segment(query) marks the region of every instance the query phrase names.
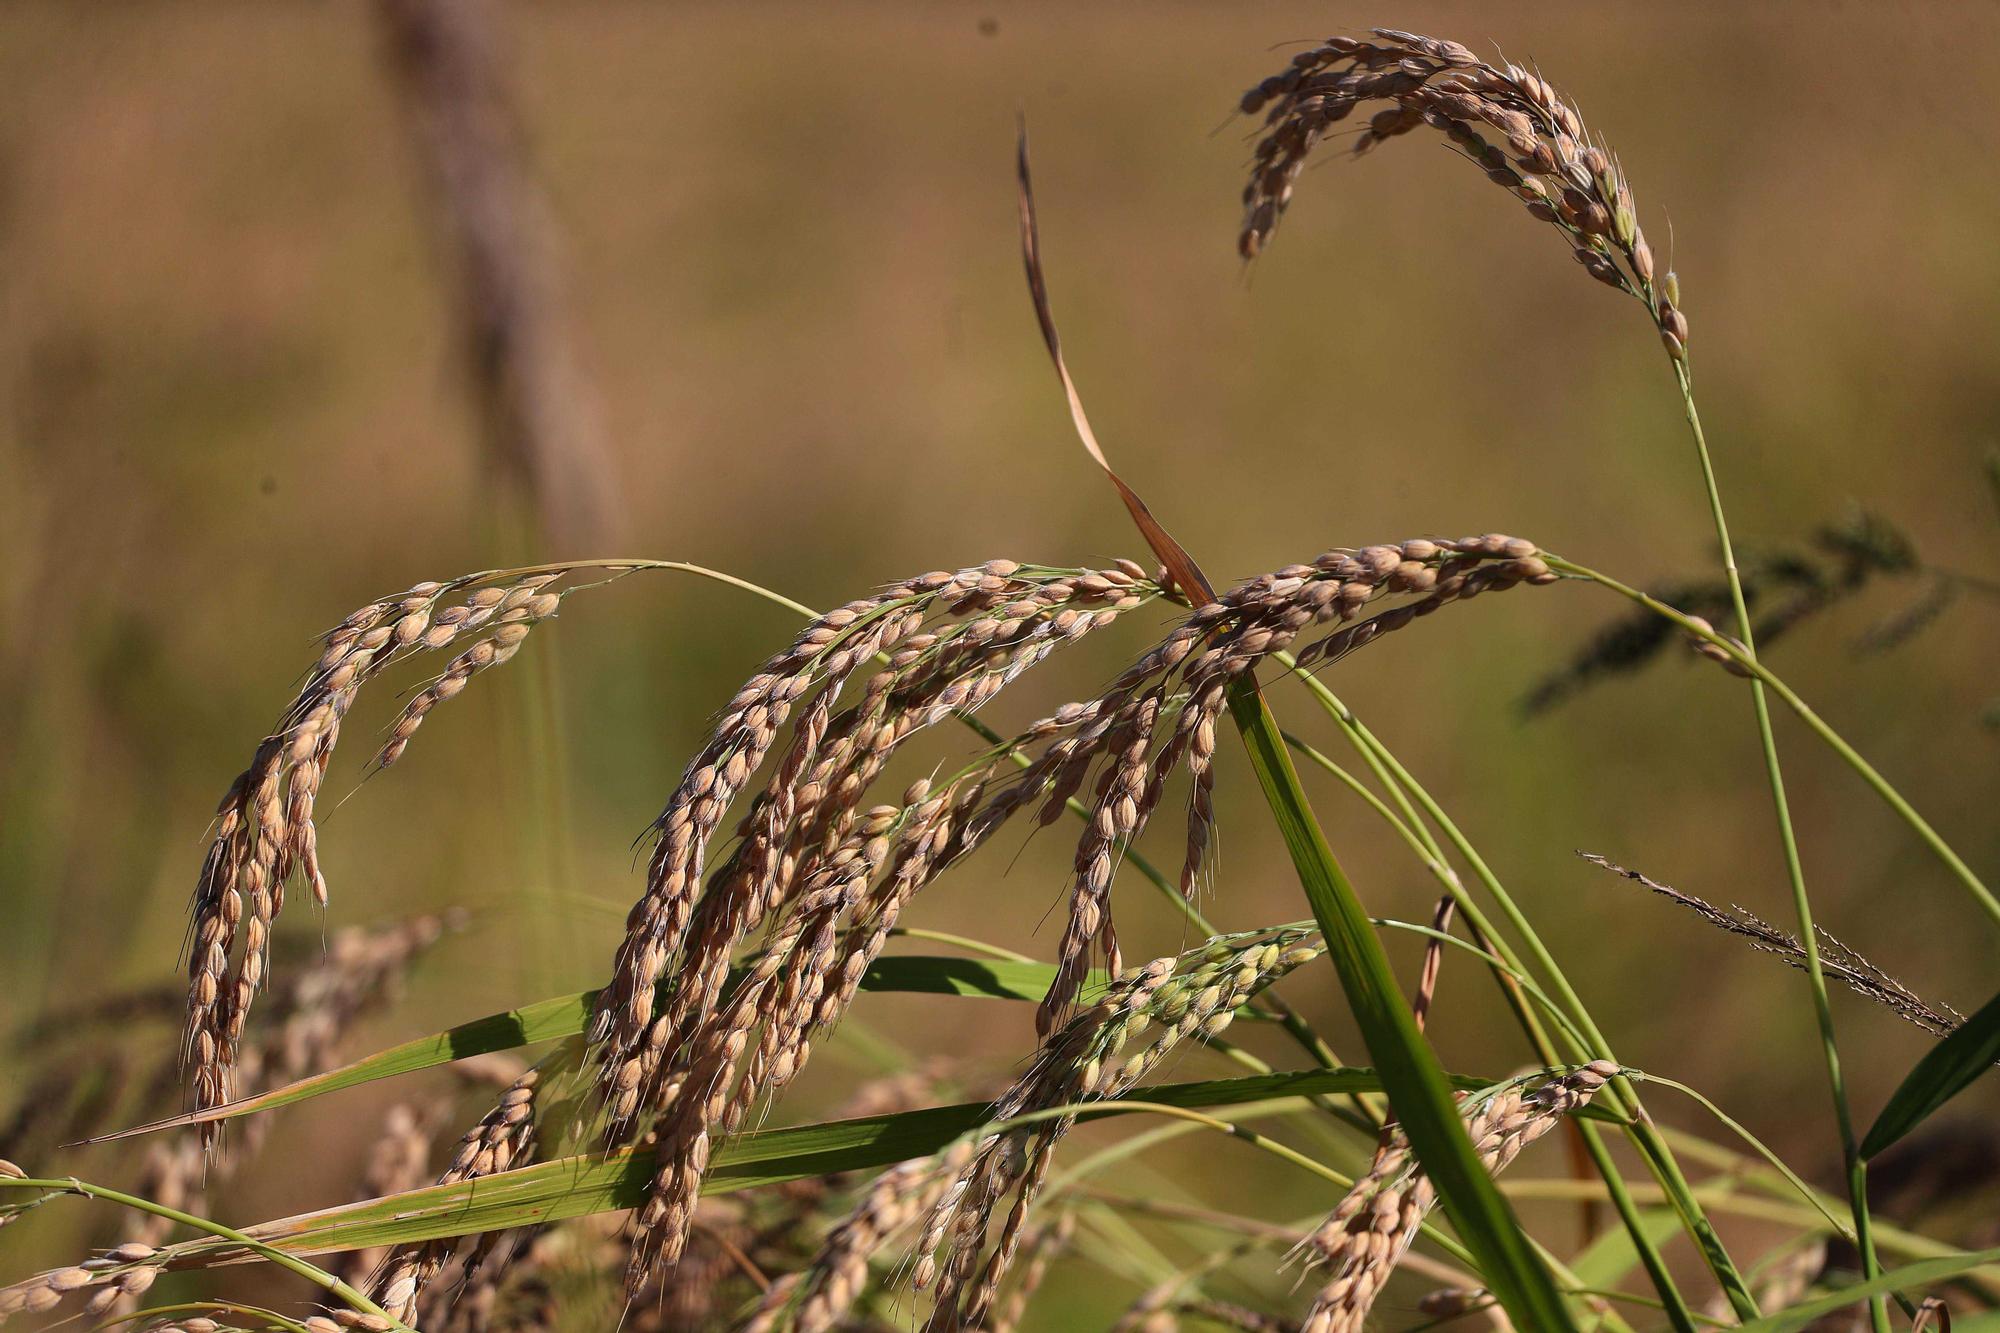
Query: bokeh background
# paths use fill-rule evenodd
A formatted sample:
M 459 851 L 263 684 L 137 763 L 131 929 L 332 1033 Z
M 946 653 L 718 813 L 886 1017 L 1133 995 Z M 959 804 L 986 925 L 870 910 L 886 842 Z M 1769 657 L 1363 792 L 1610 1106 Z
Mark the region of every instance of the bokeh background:
M 1621 153 L 1649 232 L 1681 276 L 1702 400 L 1739 540 L 1793 546 L 1860 505 L 1898 525 L 1932 566 L 2000 575 L 2000 515 L 1981 460 L 2000 440 L 2000 12 L 1979 6 L 1395 4 L 1364 13 L 1306 5 L 513 5 L 498 11 L 533 176 L 549 202 L 579 361 L 604 414 L 610 511 L 588 531 L 552 532 L 488 444 L 460 350 L 455 270 L 371 8 L 359 5 L 8 4 L 0 27 L 0 1033 L 95 996 L 171 981 L 206 820 L 330 622 L 387 589 L 532 557 L 623 554 L 695 560 L 824 606 L 909 572 L 1003 555 L 1065 565 L 1142 552 L 1114 497 L 1072 442 L 1021 285 L 1010 165 L 1017 115 L 1033 132 L 1046 257 L 1071 364 L 1114 461 L 1215 577 L 1240 578 L 1345 543 L 1503 529 L 1644 584 L 1709 569 L 1713 546 L 1670 375 L 1639 309 L 1587 280 L 1544 229 L 1422 134 L 1356 163 L 1327 152 L 1267 257 L 1247 272 L 1232 247 L 1249 124 L 1229 113 L 1293 42 L 1353 21 L 1433 31 L 1538 63 Z M 1562 587 L 1469 605 L 1342 663 L 1332 682 L 1452 810 L 1534 915 L 1628 1061 L 1699 1085 L 1825 1184 L 1838 1156 L 1801 979 L 1572 855 L 1583 847 L 1781 922 L 1788 902 L 1742 687 L 1680 654 L 1529 721 L 1519 697 L 1621 606 L 1591 589 Z M 457 904 L 473 916 L 356 1041 L 356 1053 L 522 1000 L 597 983 L 640 879 L 631 852 L 719 701 L 794 629 L 787 612 L 710 583 L 652 574 L 574 599 L 518 660 L 436 715 L 397 771 L 360 785 L 366 734 L 394 705 L 365 706 L 321 836 L 335 895 L 324 922 L 297 904 L 284 925 L 300 955 L 330 926 Z M 1981 869 L 1994 869 L 2000 605 L 1974 594 L 1894 652 L 1857 653 L 1856 639 L 1923 593 L 1917 576 L 1881 579 L 1774 648 L 1771 661 Z M 1788 779 L 1822 923 L 1930 999 L 1970 1010 L 1993 989 L 1992 931 L 1900 824 L 1815 741 L 1781 716 Z M 1046 956 L 1068 848 L 1049 836 L 969 864 L 927 894 L 917 919 Z M 370 1089 L 276 1127 L 293 1168 L 235 1184 L 224 1211 L 238 1221 L 345 1199 L 387 1090 Z M 1214 917 L 1237 927 L 1306 914 L 1239 754 L 1224 749 Z M 1026 1007 L 864 1000 L 856 1019 L 913 1052 L 951 1052 L 973 1083 L 1005 1075 L 1032 1040 Z M 1372 909 L 1421 918 L 1434 889 L 1399 845 L 1330 782 L 1308 781 Z M 1144 617 L 1052 664 L 989 715 L 1002 730 L 1102 684 L 1164 622 Z M 1835 996 L 1855 1103 L 1869 1116 L 1929 1039 L 1856 1000 Z M 1523 1055 L 1483 979 L 1450 969 L 1433 1028 L 1450 1064 L 1500 1068 Z M 1190 1196 L 1239 1207 L 1287 1189 L 1303 1214 L 1324 1200 L 1221 1147 L 1179 1174 Z M 1182 929 L 1134 879 L 1119 889 L 1128 954 L 1172 950 Z M 783 1113 L 832 1104 L 868 1061 L 835 1045 Z M 1098 1327 L 1132 1292 L 1075 1285 L 1063 1299 L 1076 1327 Z M 1356 1049 L 1327 974 L 1286 993 Z M 47 1226 L 0 1238 L 10 1279 L 61 1247 Z M 1299 690 L 1273 696 L 1294 728 L 1335 740 Z M 34 1165 L 115 1176 L 119 1157 L 88 1149 Z M 1990 1079 L 1953 1113 L 1975 1131 L 2000 1108 Z M 25 1066 L 6 1061 L 0 1106 L 28 1085 Z

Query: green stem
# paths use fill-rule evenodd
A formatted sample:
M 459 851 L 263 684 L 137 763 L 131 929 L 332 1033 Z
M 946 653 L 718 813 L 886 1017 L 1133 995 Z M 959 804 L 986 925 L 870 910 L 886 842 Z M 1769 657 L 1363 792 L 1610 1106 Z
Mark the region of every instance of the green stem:
M 1487 1283 L 1518 1323 L 1549 1333 L 1573 1333 L 1575 1322 L 1544 1264 L 1483 1167 L 1459 1117 L 1451 1087 L 1416 1023 L 1365 911 L 1312 814 L 1281 733 L 1253 680 L 1246 677 L 1232 683 L 1229 706 L 1326 942 L 1328 952 L 1404 1132 Z
M 1785 705 L 1853 770 L 1928 847 L 1996 924 L 2000 924 L 2000 900 L 1898 790 L 1804 701 L 1793 689 L 1735 642 L 1715 631 L 1712 627 L 1605 573 L 1543 551 L 1542 558 L 1554 569 L 1593 582 L 1674 623 L 1689 634 L 1722 650 L 1728 657 Z
M 1661 1304 L 1676 1333 L 1693 1333 L 1693 1313 L 1677 1290 L 1664 1259 L 1648 1234 L 1597 1126 L 1574 1121 L 1574 1128 L 1600 1176 L 1649 1276 L 1661 1294 Z M 1402 836 L 1455 902 L 1464 900 L 1463 886 L 1426 824 L 1417 818 L 1399 784 L 1394 782 L 1379 758 L 1364 746 L 1360 752 L 1415 822 L 1414 830 L 1362 783 L 1318 750 L 1286 733 L 1287 744 L 1337 777 L 1375 809 Z M 1546 1067 L 1561 1063 L 1538 1017 L 1522 995 L 1524 986 L 1564 1024 L 1570 1020 L 1518 967 L 1512 966 L 1487 949 L 1466 945 L 1492 968 L 1506 1002 Z M 1464 943 L 1448 935 L 1440 937 L 1455 945 Z
M 1656 1074 L 1640 1072 L 1633 1075 L 1636 1080 L 1654 1083 L 1679 1091 L 1701 1106 L 1726 1128 L 1747 1144 L 1803 1198 L 1819 1212 L 1831 1229 L 1851 1243 L 1857 1239 L 1850 1227 L 1823 1207 L 1819 1195 L 1771 1149 L 1740 1123 L 1726 1113 L 1712 1100 L 1689 1085 Z
M 393 1320 L 381 1307 L 344 1281 L 307 1262 L 258 1241 L 243 1232 L 153 1201 L 71 1177 L 52 1179 L 0 1176 L 0 1187 L 32 1189 L 81 1195 L 126 1206 L 237 1243 L 337 1296 L 355 1310 L 388 1320 L 392 1329 L 403 1330 L 405 1326 Z
M 1788 1201 L 1797 1188 L 1783 1173 L 1771 1170 L 1749 1156 L 1689 1132 L 1670 1129 L 1665 1131 L 1688 1158 L 1715 1167 L 1727 1183 L 1745 1186 L 1766 1197 L 1769 1202 L 1755 1204 L 1762 1211 L 1743 1214 L 1781 1221 L 1795 1228 L 1815 1228 L 1814 1212 L 1823 1218 L 1829 1213 L 1840 1209 L 1842 1201 L 1814 1190 L 1808 1207 L 1788 1213 L 1777 1211 L 1794 1208 Z M 1882 1249 L 1913 1259 L 1939 1258 L 1959 1253 L 1955 1247 L 1877 1220 L 1874 1228 Z M 1984 1283 L 1981 1297 L 1991 1303 L 2000 1303 L 2000 1265 L 1973 1270 L 1970 1276 Z M 1747 1200 L 1734 1203 L 1714 1203 L 1718 1212 L 1742 1212 Z
M 951 945 L 975 954 L 1000 960 L 1021 963 L 1031 963 L 1037 961 L 1022 953 L 970 937 L 926 928 L 898 926 L 889 931 L 892 937 L 918 939 Z
M 1533 955 L 1585 1042 L 1574 1046 L 1578 1059 L 1617 1059 L 1581 999 L 1514 899 L 1459 827 L 1401 762 L 1320 679 L 1309 673 L 1295 673 L 1394 790 L 1409 794 L 1455 849 Z M 1628 1120 L 1627 1129 L 1733 1307 L 1750 1304 L 1749 1318 L 1757 1313 L 1748 1288 L 1666 1144 L 1646 1114 L 1630 1082 L 1621 1078 L 1607 1086 L 1613 1102 Z M 1675 1320 L 1693 1321 L 1693 1314 L 1675 1289 L 1658 1249 L 1621 1206 L 1619 1210 L 1641 1258 Z M 1504 963 L 1526 976 L 1529 971 L 1455 875 L 1443 880 L 1471 927 L 1490 943 Z M 1614 1195 L 1625 1186 L 1614 1169 L 1605 1186 Z M 1276 656 L 1287 668 L 1295 665 L 1288 653 Z M 1593 1162 L 1602 1170 L 1605 1160 L 1593 1151 Z
M 1872 1244 L 1866 1186 L 1866 1165 L 1859 1155 L 1819 949 L 1817 933 L 1763 682 L 1752 678 L 1751 689 L 1754 715 L 1795 914 L 1822 1054 L 1841 1144 L 1857 1241 L 1866 1281 L 1882 1272 Z M 1687 421 L 1696 452 L 1730 595 L 1737 630 L 1745 655 L 1755 660 L 1754 633 L 1705 435 L 1695 402 L 1686 360 L 1675 356 L 1673 363 Z M 1886 1303 L 1879 1295 L 1869 1302 L 1872 1333 L 1889 1333 Z
M 105 1320 L 97 1326 L 98 1332 L 125 1324 L 157 1319 L 177 1313 L 229 1313 L 247 1315 L 266 1320 L 274 1327 L 293 1333 L 313 1333 L 302 1323 L 272 1310 L 220 1301 L 194 1301 L 186 1303 L 148 1307 L 129 1314 Z

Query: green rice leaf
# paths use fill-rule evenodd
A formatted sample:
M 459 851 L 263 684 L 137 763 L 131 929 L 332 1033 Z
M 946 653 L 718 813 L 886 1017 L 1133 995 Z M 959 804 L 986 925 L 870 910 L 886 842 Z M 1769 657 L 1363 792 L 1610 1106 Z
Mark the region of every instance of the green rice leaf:
M 1305 797 L 1280 731 L 1252 678 L 1234 683 L 1229 702 L 1260 782 L 1319 923 L 1353 1013 L 1398 1118 L 1460 1236 L 1477 1261 L 1482 1278 L 1518 1326 L 1544 1333 L 1574 1333 L 1574 1322 L 1549 1273 L 1476 1154 L 1460 1118 L 1450 1082 L 1414 1020 L 1360 900 L 1331 851 Z
M 473 1020 L 389 1048 L 333 1070 L 221 1106 L 147 1123 L 85 1142 L 105 1142 L 200 1123 L 227 1120 L 288 1105 L 389 1077 L 411 1073 L 479 1055 L 508 1050 L 581 1035 L 589 1024 L 599 991 L 593 989 L 548 999 Z M 966 957 L 913 955 L 878 957 L 864 974 L 860 988 L 868 992 L 937 994 L 1038 1002 L 1054 978 L 1053 965 Z M 1106 984 L 1102 972 L 1093 972 L 1086 982 L 1086 996 Z
M 545 1222 L 634 1206 L 642 1199 L 655 1165 L 648 1151 L 626 1148 L 563 1158 L 470 1181 L 431 1187 L 267 1222 L 244 1230 L 256 1241 L 300 1255 L 427 1240 Z M 931 1153 L 992 1118 L 991 1103 L 964 1103 L 901 1113 L 747 1133 L 718 1147 L 704 1190 L 725 1193 L 805 1177 L 884 1166 Z M 1383 1080 L 1367 1068 L 1338 1068 L 1142 1087 L 1081 1112 L 1080 1120 L 1133 1113 L 1119 1103 L 1126 1100 L 1193 1108 L 1238 1105 L 1288 1097 L 1379 1091 Z M 187 1258 L 203 1265 L 241 1256 L 204 1245 Z M 1450 1084 L 1470 1090 L 1491 1085 L 1485 1080 L 1456 1076 Z
M 1909 1133 L 1948 1101 L 2000 1062 L 2000 994 L 1996 994 L 1980 1009 L 1926 1053 L 1893 1094 L 1866 1135 L 1859 1150 L 1863 1159 L 1872 1159 Z
M 1831 1295 L 1808 1301 L 1741 1325 L 1737 1333 L 1794 1333 L 1807 1327 L 1822 1316 L 1839 1311 L 1874 1296 L 1901 1290 L 1920 1289 L 1984 1265 L 2000 1261 L 2000 1248 L 1976 1252 L 1968 1252 L 1919 1261 L 1884 1273 L 1872 1280 L 1845 1287 Z

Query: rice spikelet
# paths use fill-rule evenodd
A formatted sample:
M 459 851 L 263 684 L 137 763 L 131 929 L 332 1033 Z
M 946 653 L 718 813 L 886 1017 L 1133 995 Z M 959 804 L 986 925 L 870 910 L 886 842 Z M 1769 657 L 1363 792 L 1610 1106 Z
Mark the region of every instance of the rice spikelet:
M 1264 113 L 1267 133 L 1257 142 L 1252 173 L 1243 193 L 1245 212 L 1238 245 L 1246 260 L 1260 255 L 1289 203 L 1308 156 L 1331 129 L 1365 106 L 1378 106 L 1354 141 L 1356 155 L 1422 126 L 1440 132 L 1491 180 L 1517 197 L 1532 215 L 1556 228 L 1590 276 L 1645 303 L 1671 355 L 1684 360 L 1689 331 L 1675 274 L 1658 274 L 1652 250 L 1638 224 L 1630 186 L 1615 156 L 1586 128 L 1577 112 L 1538 74 L 1522 65 L 1491 66 L 1462 44 L 1383 27 L 1364 38 L 1337 36 L 1294 56 L 1287 69 L 1265 79 L 1244 94 L 1239 105 L 1244 114 Z
M 301 689 L 223 798 L 193 896 L 185 962 L 190 986 L 181 1058 L 189 1066 L 193 1107 L 201 1111 L 233 1099 L 248 1014 L 268 980 L 270 939 L 290 884 L 301 881 L 323 907 L 331 892 L 320 862 L 315 814 L 317 797 L 345 719 L 363 687 L 392 665 L 423 654 L 458 648 L 441 673 L 405 707 L 376 759 L 383 768 L 397 761 L 430 710 L 461 692 L 473 675 L 511 659 L 534 626 L 556 613 L 564 593 L 554 587 L 568 569 L 486 571 L 446 582 L 427 581 L 356 610 L 323 637 L 321 654 Z M 212 1143 L 217 1131 L 213 1125 L 203 1127 L 204 1143 Z
M 1411 1151 L 1406 1137 L 1397 1129 L 1377 1151 L 1369 1169 L 1300 1248 L 1314 1264 L 1331 1270 L 1302 1325 L 1302 1333 L 1361 1333 L 1370 1310 L 1437 1200 L 1435 1190 Z M 1465 1127 L 1488 1173 L 1498 1174 L 1529 1144 L 1556 1126 L 1562 1117 L 1588 1104 L 1602 1085 L 1621 1071 L 1612 1061 L 1595 1061 L 1569 1073 L 1513 1083 L 1468 1105 Z

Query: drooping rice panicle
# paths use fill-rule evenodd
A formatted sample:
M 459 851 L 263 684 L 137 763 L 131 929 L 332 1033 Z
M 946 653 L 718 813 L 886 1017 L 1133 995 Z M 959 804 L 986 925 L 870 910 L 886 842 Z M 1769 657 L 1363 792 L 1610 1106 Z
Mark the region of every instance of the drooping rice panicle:
M 1039 822 L 1050 824 L 1098 766 L 1089 822 L 1077 843 L 1067 920 L 1059 946 L 1058 975 L 1037 1015 L 1043 1035 L 1063 1021 L 1096 949 L 1116 968 L 1116 935 L 1109 895 L 1120 849 L 1141 834 L 1169 778 L 1183 765 L 1195 773 L 1189 805 L 1188 860 L 1180 877 L 1184 892 L 1192 892 L 1209 836 L 1213 728 L 1230 684 L 1296 644 L 1314 627 L 1339 622 L 1343 627 L 1298 649 L 1296 660 L 1301 670 L 1321 669 L 1376 639 L 1455 602 L 1515 586 L 1556 581 L 1531 542 L 1498 533 L 1452 541 L 1423 540 L 1325 552 L 1311 564 L 1293 565 L 1242 584 L 1192 614 L 1093 700 L 1067 705 L 1015 738 L 1017 748 L 1036 755 L 1026 769 L 991 782 L 993 792 L 968 819 L 966 846 L 975 846 L 1024 805 L 1039 802 Z M 1401 596 L 1410 600 L 1370 617 L 1362 613 L 1376 601 Z M 1161 717 L 1169 708 L 1176 713 L 1170 730 Z
M 1300 1248 L 1311 1263 L 1330 1270 L 1302 1326 L 1302 1333 L 1361 1333 L 1370 1310 L 1438 1198 L 1400 1130 L 1395 1130 L 1377 1151 L 1369 1169 Z M 1511 1083 L 1494 1093 L 1470 1100 L 1465 1118 L 1468 1135 L 1488 1172 L 1497 1175 L 1527 1146 L 1591 1100 L 1599 1088 L 1621 1071 L 1609 1061 L 1597 1061 L 1567 1073 Z
M 362 688 L 392 666 L 415 657 L 457 648 L 441 674 L 407 704 L 376 759 L 382 767 L 395 763 L 430 710 L 462 691 L 472 675 L 510 660 L 535 626 L 555 614 L 565 593 L 556 586 L 571 570 L 554 568 L 490 571 L 445 582 L 427 581 L 358 609 L 323 637 L 321 654 L 299 691 L 219 805 L 214 830 L 193 894 L 187 943 L 188 1007 L 182 1050 L 197 1111 L 232 1099 L 249 1011 L 268 980 L 270 939 L 290 884 L 301 881 L 322 907 L 330 890 L 320 860 L 315 814 L 317 799 L 343 725 Z M 205 1143 L 217 1131 L 204 1128 Z
M 1245 212 L 1238 247 L 1246 259 L 1260 255 L 1286 209 L 1308 157 L 1331 129 L 1364 107 L 1379 106 L 1353 141 L 1357 155 L 1422 126 L 1443 133 L 1460 153 L 1526 205 L 1531 215 L 1556 227 L 1590 276 L 1645 303 L 1670 353 L 1684 358 L 1689 331 L 1675 274 L 1656 272 L 1655 256 L 1637 221 L 1630 186 L 1615 156 L 1587 129 L 1578 113 L 1540 76 L 1521 64 L 1489 65 L 1460 43 L 1389 29 L 1373 29 L 1367 38 L 1336 36 L 1293 57 L 1288 67 L 1246 91 L 1239 104 L 1244 114 L 1263 114 L 1266 132 L 1256 145 L 1254 165 L 1243 193 Z
M 1239 1006 L 1282 975 L 1318 956 L 1323 949 L 1310 931 L 1289 927 L 1217 937 L 1184 955 L 1155 960 L 1118 978 L 1104 996 L 1045 1040 L 1028 1071 L 993 1105 L 995 1121 L 1114 1095 L 1132 1088 L 1185 1040 L 1214 1038 L 1230 1025 Z M 1075 1118 L 1068 1116 L 988 1135 L 931 1207 L 916 1247 L 915 1285 L 934 1288 L 934 1308 L 926 1328 L 935 1333 L 979 1325 L 990 1313 L 1020 1243 L 1030 1209 L 1059 1142 Z M 998 1238 L 988 1253 L 984 1239 L 995 1216 L 1002 1216 Z M 1135 1053 L 1124 1055 L 1127 1046 L 1148 1037 Z

